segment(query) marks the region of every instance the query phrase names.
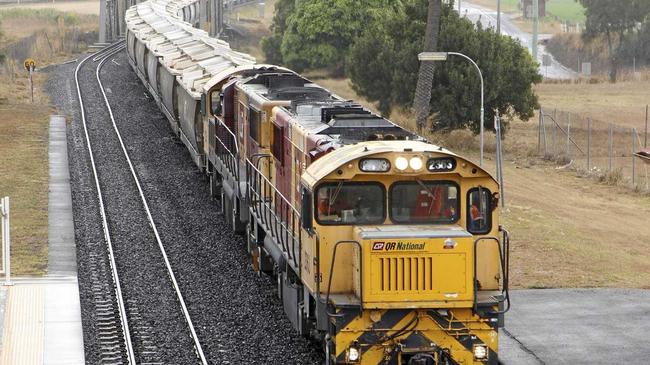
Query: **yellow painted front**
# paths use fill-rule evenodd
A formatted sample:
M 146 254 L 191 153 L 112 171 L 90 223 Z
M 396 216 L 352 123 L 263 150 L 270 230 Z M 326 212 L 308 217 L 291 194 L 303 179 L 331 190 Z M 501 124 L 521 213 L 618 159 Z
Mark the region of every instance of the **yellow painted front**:
M 470 303 L 473 299 L 473 241 L 471 237 L 465 238 L 452 238 L 456 245 L 452 248 L 445 248 L 445 238 L 427 239 L 378 239 L 361 241 L 364 249 L 363 258 L 363 280 L 364 286 L 363 301 L 366 307 L 381 308 L 395 307 L 391 304 L 399 302 L 401 307 L 420 306 L 421 302 L 436 302 L 438 308 L 442 308 L 459 305 L 451 302 L 465 302 Z M 399 245 L 410 244 L 415 247 L 424 247 L 420 250 L 396 250 Z M 385 250 L 386 245 L 394 245 L 392 250 Z M 352 264 L 357 265 L 356 261 Z
M 390 328 L 376 328 L 375 321 L 387 312 L 383 310 L 364 310 L 362 315 L 358 317 L 351 322 L 335 336 L 336 354 L 339 359 L 356 340 L 364 351 L 359 364 L 379 364 L 385 360 L 385 356 L 398 346 L 402 346 L 404 353 L 417 352 L 418 349 L 405 347 L 405 339 L 415 332 L 422 335 L 431 342 L 429 348 L 419 348 L 425 352 L 436 347 L 448 349 L 454 360 L 459 364 L 485 364 L 485 362 L 474 361 L 473 353 L 466 348 L 458 339 L 461 335 L 475 336 L 477 342 L 487 345 L 494 353 L 498 353 L 498 332 L 487 323 L 487 321 L 473 314 L 471 309 L 460 309 L 448 310 L 453 322 L 462 323 L 465 328 L 461 331 L 456 331 L 443 327 L 428 314 L 428 310 L 421 309 L 412 311 L 400 321 Z M 374 331 L 382 337 L 388 337 L 411 323 L 416 315 L 418 324 L 406 333 L 393 339 L 377 344 L 364 344 L 362 335 L 370 331 Z
M 405 252 L 397 253 L 393 257 L 407 258 L 411 260 L 416 257 L 431 259 L 431 263 L 436 262 L 435 276 L 430 280 L 437 280 L 440 286 L 434 288 L 451 293 L 458 292 L 458 301 L 471 300 L 472 279 L 471 274 L 473 270 L 473 242 L 478 236 L 463 238 L 455 238 L 458 245 L 452 252 L 442 251 L 444 239 L 430 240 L 430 254 L 421 253 L 413 255 Z M 303 280 L 312 292 L 315 292 L 316 284 L 313 277 L 321 278 L 321 293 L 325 294 L 325 287 L 330 275 L 329 269 L 332 262 L 334 246 L 338 241 L 355 240 L 359 239 L 355 233 L 356 226 L 324 226 L 315 224 L 315 234 L 311 236 L 303 231 L 302 251 L 304 256 L 312 259 L 307 262 L 303 261 L 303 265 L 311 265 L 307 275 L 303 275 Z M 353 245 L 339 245 L 335 265 L 335 272 L 332 281 L 332 293 L 355 293 L 359 274 L 357 252 Z M 501 278 L 498 250 L 495 244 L 487 243 L 478 247 L 479 262 L 477 274 L 483 290 L 498 289 Z M 367 277 L 373 277 L 380 272 L 377 261 L 369 258 L 372 245 L 368 242 L 361 242 L 366 264 L 364 270 Z M 462 268 L 465 286 L 464 292 L 457 282 L 461 280 L 452 275 L 445 274 L 451 267 Z M 320 242 L 318 255 L 320 259 L 320 273 L 316 275 L 317 263 L 313 260 L 317 255 L 316 240 Z M 464 227 L 465 221 L 465 207 L 461 204 L 461 215 L 457 226 Z M 411 289 L 409 293 L 401 292 L 398 302 L 414 293 Z M 438 295 L 435 300 L 431 297 L 426 301 L 434 301 L 438 303 L 444 303 L 442 296 Z M 364 300 L 375 302 L 379 300 L 371 295 Z M 448 261 L 440 257 L 435 257 L 435 253 L 447 255 Z M 498 228 L 494 227 L 492 233 L 485 236 L 496 236 Z M 385 307 L 395 307 L 391 301 L 385 301 Z M 436 226 L 422 226 L 421 229 L 436 229 Z M 468 188 L 461 186 L 461 194 L 466 194 Z M 493 220 L 493 226 L 499 224 L 495 213 Z M 364 287 L 371 288 L 370 284 L 364 284 Z M 451 278 L 451 283 L 445 280 Z M 452 308 L 456 304 L 449 304 Z M 425 256 L 433 253 L 434 256 Z M 395 265 L 404 265 L 400 262 Z M 366 179 L 357 181 L 366 181 L 370 179 Z
M 431 180 L 443 180 L 455 182 L 459 186 L 460 210 L 459 219 L 455 226 L 466 229 L 467 225 L 467 195 L 469 190 L 480 186 L 494 192 L 498 192 L 498 186 L 492 177 L 483 171 L 476 165 L 455 155 L 458 166 L 452 173 L 431 173 L 423 170 L 417 174 L 392 170 L 386 173 L 365 173 L 358 170 L 359 159 L 347 161 L 332 173 L 312 185 L 308 177 L 311 166 L 303 175 L 303 183 L 316 190 L 319 184 L 327 182 L 346 181 L 369 181 L 382 183 L 388 192 L 393 183 L 400 181 Z M 313 258 L 317 255 L 316 248 L 316 236 L 320 241 L 320 273 L 315 273 L 312 269 L 306 278 L 303 274 L 303 280 L 311 291 L 315 293 L 316 283 L 313 278 L 320 278 L 321 295 L 325 293 L 334 246 L 337 242 L 345 240 L 356 240 L 355 226 L 324 226 L 314 222 L 315 236 L 303 242 L 303 253 Z M 351 293 L 358 292 L 358 268 L 354 267 L 356 250 L 350 244 L 339 248 L 335 265 L 335 272 L 332 282 L 332 293 Z M 478 248 L 477 278 L 483 290 L 497 290 L 501 284 L 500 264 L 498 250 L 494 243 L 481 243 Z M 472 242 L 479 237 L 497 237 L 499 222 L 498 208 L 492 212 L 492 230 L 484 235 L 463 239 L 457 252 L 461 252 L 465 255 L 463 264 L 462 256 L 447 256 L 451 261 L 442 260 L 440 264 L 450 267 L 462 266 L 469 273 L 473 272 Z M 417 153 L 393 152 L 382 152 L 371 156 L 375 158 L 386 158 L 393 162 L 397 156 L 411 157 L 416 156 L 426 159 L 449 155 L 438 151 Z M 468 273 L 464 279 L 467 289 L 464 295 L 459 292 L 457 301 L 464 302 L 471 299 L 472 279 Z M 450 300 L 442 300 L 438 292 L 435 301 L 432 294 L 426 301 L 434 306 L 446 303 L 450 307 L 459 307 Z M 444 281 L 438 288 L 444 291 L 459 287 L 454 277 L 451 285 Z M 382 305 L 386 308 L 395 308 L 399 300 L 385 300 Z M 375 268 L 369 267 L 366 276 L 372 276 L 379 271 L 375 261 Z M 342 151 L 336 150 L 325 156 L 336 161 L 335 155 Z M 369 255 L 369 245 L 363 243 L 363 255 Z M 415 293 L 411 292 L 399 294 L 402 299 L 408 298 Z M 420 229 L 436 229 L 436 225 L 426 225 Z M 384 226 L 393 224 L 387 214 Z M 371 296 L 367 298 L 374 302 L 382 301 Z M 358 144 L 362 152 L 367 142 Z M 445 279 L 453 276 L 440 273 Z

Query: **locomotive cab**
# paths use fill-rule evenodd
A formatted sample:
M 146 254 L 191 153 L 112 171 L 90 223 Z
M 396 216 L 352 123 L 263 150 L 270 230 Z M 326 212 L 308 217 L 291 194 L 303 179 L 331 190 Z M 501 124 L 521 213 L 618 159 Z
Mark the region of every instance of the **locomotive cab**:
M 375 141 L 354 144 L 330 152 L 311 164 L 302 175 L 302 216 L 303 220 L 302 273 L 317 273 L 303 277 L 305 286 L 323 305 L 328 321 L 326 350 L 330 363 L 354 363 L 445 364 L 447 360 L 467 364 L 497 363 L 497 330 L 507 287 L 506 242 L 498 238 L 499 231 L 497 214 L 498 184 L 489 174 L 474 164 L 439 147 L 421 141 Z

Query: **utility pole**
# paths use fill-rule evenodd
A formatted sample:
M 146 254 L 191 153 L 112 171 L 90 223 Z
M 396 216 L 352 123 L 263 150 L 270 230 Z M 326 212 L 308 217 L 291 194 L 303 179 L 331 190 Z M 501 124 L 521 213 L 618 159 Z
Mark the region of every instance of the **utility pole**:
M 500 31 L 501 19 L 501 0 L 497 0 L 497 34 L 501 35 Z
M 458 0 L 458 11 L 460 17 L 461 14 L 461 0 Z
M 538 47 L 537 46 L 538 42 L 539 20 L 539 4 L 538 0 L 533 0 L 533 30 L 532 47 L 532 51 L 533 61 L 537 62 Z

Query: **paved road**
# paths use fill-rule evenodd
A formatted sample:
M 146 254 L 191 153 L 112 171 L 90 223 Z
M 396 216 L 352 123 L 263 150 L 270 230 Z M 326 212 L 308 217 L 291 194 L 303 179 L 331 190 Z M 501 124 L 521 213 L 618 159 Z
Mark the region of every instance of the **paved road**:
M 496 11 L 468 3 L 464 0 L 461 4 L 461 15 L 466 17 L 476 23 L 480 19 L 483 25 L 487 27 L 492 26 L 496 27 L 497 20 L 497 15 Z M 551 56 L 552 60 L 552 65 L 547 67 L 541 66 L 543 55 L 547 53 L 545 46 L 538 44 L 538 61 L 540 65 L 540 73 L 545 77 L 553 79 L 572 79 L 578 77 L 577 73 L 569 69 L 557 61 Z M 514 38 L 519 40 L 523 46 L 527 48 L 532 52 L 532 35 L 519 29 L 511 20 L 509 15 L 502 13 L 501 20 L 501 32 Z
M 546 289 L 544 290 L 518 290 L 512 292 L 512 309 L 506 316 L 505 330 L 501 337 L 500 357 L 504 365 L 551 364 L 555 365 L 570 364 L 650 364 L 650 290 L 618 289 Z

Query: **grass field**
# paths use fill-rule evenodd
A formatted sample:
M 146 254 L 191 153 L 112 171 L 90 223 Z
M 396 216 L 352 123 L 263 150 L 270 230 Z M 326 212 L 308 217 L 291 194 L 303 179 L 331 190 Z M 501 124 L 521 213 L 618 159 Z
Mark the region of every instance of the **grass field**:
M 584 24 L 586 19 L 585 16 L 585 10 L 583 6 L 574 0 L 551 0 L 547 1 L 546 8 L 547 16 L 551 16 L 559 19 L 562 21 L 567 21 L 571 23 L 579 23 Z
M 63 12 L 80 14 L 99 15 L 99 1 L 64 1 L 60 2 L 55 2 L 40 3 L 28 4 L 19 4 L 1 5 L 0 9 L 29 9 L 31 10 L 36 9 L 51 9 Z
M 60 37 L 62 32 L 69 32 L 75 30 L 81 32 L 94 30 L 98 28 L 98 17 L 95 15 L 57 10 L 56 8 L 74 4 L 80 10 L 84 9 L 85 2 L 73 3 L 62 3 L 50 4 L 53 8 L 43 6 L 47 4 L 32 4 L 39 7 L 35 9 L 28 8 L 24 6 L 16 7 L 0 7 L 0 30 L 3 35 L 0 39 L 0 46 L 8 44 L 12 42 L 29 36 L 39 32 L 47 32 L 52 38 L 51 43 L 55 46 L 56 37 Z
M 546 4 L 546 17 L 540 18 L 539 29 L 540 33 L 544 33 L 551 34 L 560 33 L 562 29 L 560 22 L 568 22 L 572 24 L 579 23 L 584 24 L 585 20 L 585 10 L 576 0 L 549 0 Z M 513 23 L 522 30 L 532 34 L 533 25 L 532 20 L 523 18 L 522 12 L 519 8 L 519 0 L 501 0 L 501 8 L 504 13 L 509 15 Z M 472 0 L 467 2 L 488 8 L 497 10 L 497 0 Z
M 541 104 L 548 109 L 556 108 L 570 112 L 590 116 L 597 119 L 642 130 L 645 116 L 645 106 L 650 103 L 650 94 L 648 93 L 649 81 L 625 81 L 613 84 L 606 82 L 594 84 L 583 83 L 579 84 L 558 84 L 548 83 L 537 85 L 535 89 L 540 98 Z
M 548 0 L 546 3 L 546 15 L 563 21 L 567 21 L 573 23 L 579 22 L 584 24 L 585 18 L 585 9 L 575 0 Z M 501 0 L 501 8 L 504 13 L 516 14 L 520 16 L 522 11 L 519 8 L 520 0 Z M 479 5 L 491 9 L 497 9 L 497 0 L 471 0 L 466 2 L 469 3 Z
M 47 225 L 48 183 L 48 119 L 53 110 L 47 98 L 36 88 L 34 105 L 29 102 L 27 81 L 25 77 L 18 77 L 14 83 L 3 82 L 0 86 L 0 150 L 0 194 L 11 198 L 12 275 L 34 275 L 43 274 L 47 267 L 47 240 L 48 232 Z M 43 74 L 35 77 L 36 84 L 41 84 L 44 80 Z
M 12 275 L 40 275 L 46 273 L 48 252 L 47 244 L 48 232 L 47 210 L 48 206 L 48 128 L 49 115 L 57 113 L 41 90 L 41 86 L 45 81 L 47 75 L 36 72 L 34 76 L 35 94 L 34 104 L 30 102 L 27 73 L 22 66 L 22 60 L 9 58 L 0 67 L 0 162 L 0 195 L 11 198 L 12 260 Z M 31 9 L 25 6 L 15 7 L 0 7 L 0 30 L 4 35 L 0 40 L 0 47 L 17 47 L 17 51 L 35 59 L 38 68 L 71 58 L 72 52 L 84 50 L 77 44 L 72 44 L 76 34 L 97 29 L 97 19 L 95 15 L 75 14 L 44 8 L 54 4 L 32 4 L 39 9 Z M 83 11 L 86 2 L 74 2 L 75 11 Z M 29 43 L 17 43 L 33 35 L 37 35 Z M 71 5 L 56 3 L 57 8 Z
M 632 192 L 625 188 L 598 183 L 594 179 L 578 177 L 574 171 L 558 169 L 556 164 L 545 161 L 536 156 L 537 131 L 535 119 L 528 122 L 513 121 L 504 145 L 505 207 L 502 211 L 502 222 L 512 233 L 512 252 L 511 275 L 512 284 L 517 288 L 562 287 L 621 287 L 650 288 L 650 225 L 647 218 L 650 214 L 650 197 Z M 535 87 L 542 104 L 577 112 L 589 112 L 602 118 L 615 118 L 622 123 L 638 125 L 643 112 L 641 106 L 648 102 L 647 82 L 631 82 L 618 84 L 543 84 Z M 427 134 L 428 138 L 474 160 L 478 160 L 478 138 L 466 132 L 455 132 L 449 135 Z M 320 72 L 311 72 L 306 75 L 319 84 L 347 99 L 353 99 L 373 109 L 373 104 L 356 95 L 347 79 L 332 79 Z M 494 171 L 494 135 L 488 134 L 486 138 L 486 168 Z M 391 114 L 391 119 L 409 128 L 414 128 L 413 119 L 408 112 L 398 111 Z

